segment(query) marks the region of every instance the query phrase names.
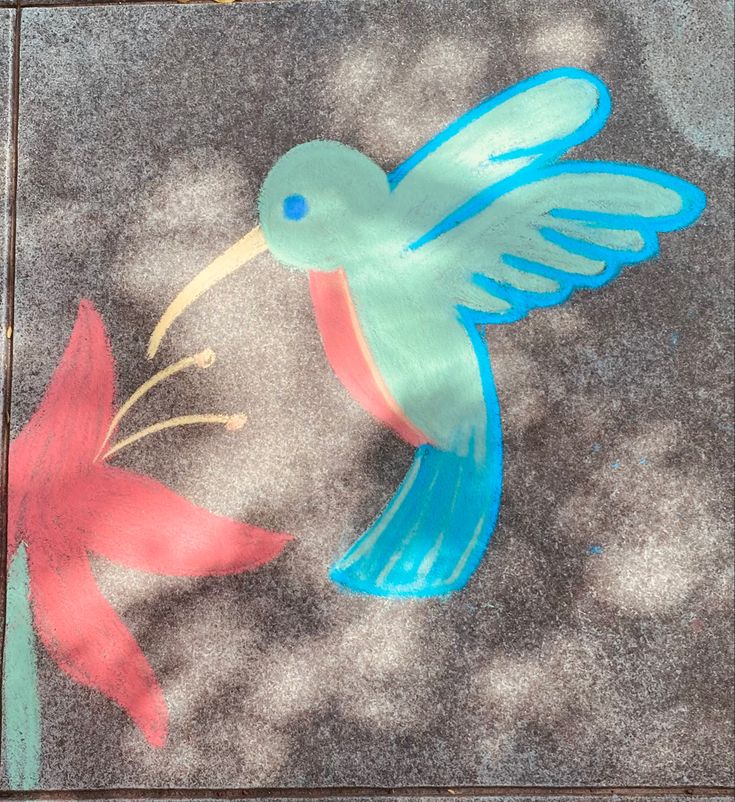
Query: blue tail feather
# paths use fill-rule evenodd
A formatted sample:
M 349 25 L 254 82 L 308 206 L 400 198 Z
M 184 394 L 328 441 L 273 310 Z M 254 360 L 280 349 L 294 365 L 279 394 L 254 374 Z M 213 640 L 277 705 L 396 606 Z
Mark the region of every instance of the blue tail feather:
M 487 546 L 494 528 L 500 500 L 501 472 L 498 465 L 479 464 L 472 454 L 461 456 L 426 445 L 417 450 L 412 466 L 403 482 L 376 521 L 330 569 L 331 579 L 349 590 L 387 597 L 420 597 L 442 595 L 462 587 L 473 573 Z

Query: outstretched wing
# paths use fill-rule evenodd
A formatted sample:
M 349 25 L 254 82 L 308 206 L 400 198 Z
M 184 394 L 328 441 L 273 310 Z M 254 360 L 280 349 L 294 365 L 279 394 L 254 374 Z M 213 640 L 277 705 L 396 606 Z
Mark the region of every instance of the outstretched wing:
M 394 219 L 400 220 L 409 232 L 408 242 L 419 238 L 464 204 L 510 176 L 517 176 L 533 166 L 552 162 L 572 147 L 595 135 L 604 125 L 611 108 L 610 96 L 604 84 L 594 75 L 575 68 L 560 68 L 538 74 L 486 100 L 456 120 L 390 174 Z
M 617 275 L 622 265 L 642 261 L 658 252 L 658 234 L 684 227 L 695 221 L 706 205 L 704 193 L 692 184 L 665 173 L 635 165 L 600 162 L 567 162 L 545 166 L 495 186 L 495 198 L 487 199 L 483 208 L 468 218 L 448 219 L 444 228 L 409 246 L 423 262 L 433 284 L 442 283 L 442 293 L 449 292 L 452 302 L 481 312 L 485 322 L 509 322 L 518 319 L 534 308 L 563 302 L 575 288 L 597 288 Z

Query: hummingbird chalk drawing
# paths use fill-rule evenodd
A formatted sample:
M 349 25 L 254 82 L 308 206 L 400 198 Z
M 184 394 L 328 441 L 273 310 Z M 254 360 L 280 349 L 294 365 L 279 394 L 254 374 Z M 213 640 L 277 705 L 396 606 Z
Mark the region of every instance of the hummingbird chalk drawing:
M 275 162 L 258 195 L 260 224 L 195 277 L 169 306 L 153 333 L 148 352 L 152 358 L 171 323 L 204 292 L 266 248 L 287 267 L 308 271 L 313 307 L 327 357 L 339 379 L 362 406 L 418 450 L 407 475 L 377 519 L 331 567 L 330 578 L 351 591 L 391 597 L 422 597 L 444 594 L 463 587 L 476 568 L 492 535 L 500 505 L 502 478 L 501 417 L 486 344 L 477 326 L 517 321 L 534 308 L 563 303 L 575 289 L 599 287 L 616 277 L 622 265 L 646 260 L 658 251 L 657 235 L 693 223 L 705 207 L 705 196 L 697 187 L 671 175 L 641 166 L 601 161 L 558 161 L 568 150 L 600 132 L 612 108 L 608 90 L 597 77 L 574 67 L 540 73 L 481 103 L 454 122 L 388 174 L 365 155 L 339 142 L 314 141 L 296 146 Z

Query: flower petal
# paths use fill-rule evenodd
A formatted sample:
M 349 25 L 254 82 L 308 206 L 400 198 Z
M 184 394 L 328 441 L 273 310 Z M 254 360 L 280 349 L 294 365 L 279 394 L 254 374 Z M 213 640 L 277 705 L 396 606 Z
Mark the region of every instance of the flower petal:
M 89 549 L 121 564 L 154 573 L 184 576 L 226 575 L 250 570 L 274 559 L 292 538 L 287 534 L 273 532 L 213 514 L 195 505 L 155 480 L 111 466 L 105 466 L 98 469 L 87 489 L 87 503 L 77 522 L 84 533 L 83 538 Z
M 81 300 L 76 321 L 66 348 L 38 408 L 14 443 L 10 465 L 12 491 L 17 492 L 31 481 L 26 467 L 29 462 L 34 468 L 32 482 L 35 489 L 42 480 L 44 472 L 58 483 L 66 476 L 72 476 L 93 460 L 102 442 L 112 418 L 115 387 L 115 367 L 104 323 L 90 301 Z
M 64 550 L 45 548 L 32 541 L 28 548 L 32 606 L 36 630 L 45 647 L 58 666 L 75 681 L 98 690 L 126 711 L 153 747 L 162 747 L 166 740 L 168 720 L 166 703 L 153 671 L 132 635 L 97 588 L 82 544 L 66 543 Z M 64 542 L 61 536 L 49 540 Z

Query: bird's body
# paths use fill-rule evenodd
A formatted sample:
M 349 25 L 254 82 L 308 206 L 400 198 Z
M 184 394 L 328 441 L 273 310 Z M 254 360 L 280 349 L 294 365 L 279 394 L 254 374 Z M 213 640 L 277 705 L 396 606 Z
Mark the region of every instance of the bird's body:
M 361 405 L 418 449 L 407 476 L 377 519 L 332 566 L 331 578 L 348 589 L 384 596 L 432 596 L 462 588 L 478 564 L 491 537 L 500 503 L 502 448 L 500 415 L 487 348 L 477 326 L 517 321 L 531 310 L 564 302 L 575 289 L 600 287 L 615 277 L 623 265 L 645 260 L 658 252 L 658 234 L 690 225 L 705 207 L 705 196 L 694 186 L 668 174 L 636 165 L 559 159 L 571 148 L 597 134 L 612 109 L 608 90 L 596 76 L 569 67 L 536 75 L 469 110 L 388 175 L 364 154 L 337 142 L 314 141 L 297 146 L 277 160 L 260 190 L 259 207 L 262 236 L 256 248 L 267 247 L 282 264 L 309 272 L 315 313 L 327 355 L 338 377 Z M 187 286 L 172 304 L 152 337 L 153 350 L 172 320 L 207 287 L 236 268 L 237 245 Z M 242 241 L 251 256 L 252 233 Z
M 353 395 L 357 396 L 361 386 L 372 384 L 371 397 L 382 395 L 395 420 L 406 421 L 413 433 L 406 437 L 404 422 L 398 428 L 378 413 L 372 404 L 367 410 L 390 425 L 411 444 L 430 443 L 446 450 L 466 452 L 469 441 L 484 442 L 486 426 L 486 409 L 480 367 L 465 325 L 455 310 L 434 302 L 436 296 L 430 284 L 421 281 L 415 264 L 406 264 L 390 271 L 373 264 L 360 271 L 340 271 L 335 278 L 335 273 L 311 273 L 310 280 L 317 321 L 332 366 Z M 344 376 L 357 362 L 354 352 L 336 352 L 333 344 L 346 338 L 360 344 L 370 368 L 354 383 Z M 333 286 L 339 283 L 345 305 L 350 307 L 349 328 L 334 314 L 335 308 L 321 301 L 323 283 Z

